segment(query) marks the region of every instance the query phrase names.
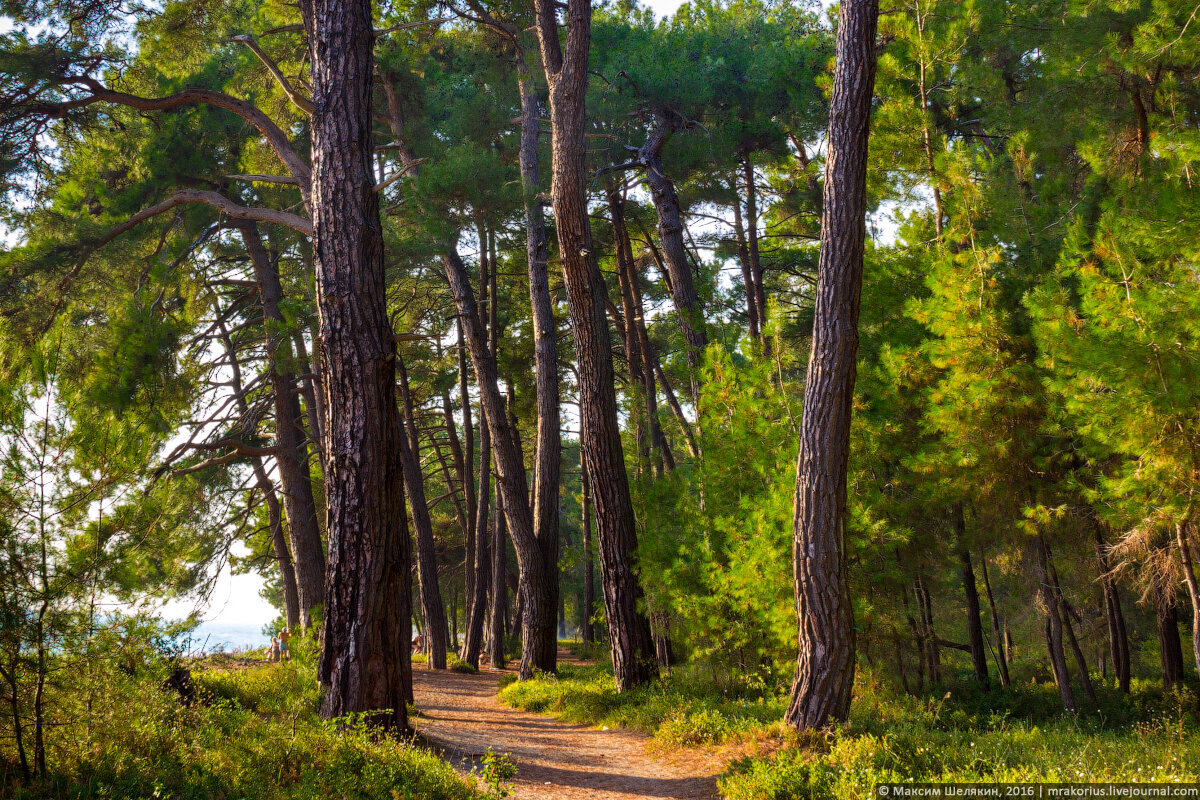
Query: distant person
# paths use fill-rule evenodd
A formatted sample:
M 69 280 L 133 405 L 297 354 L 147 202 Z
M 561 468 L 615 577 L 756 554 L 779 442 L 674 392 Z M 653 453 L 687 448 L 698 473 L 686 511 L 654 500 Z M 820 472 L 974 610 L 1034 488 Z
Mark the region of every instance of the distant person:
M 284 627 L 279 635 L 279 648 L 280 660 L 290 662 L 291 658 L 289 641 L 291 637 L 290 628 Z
M 268 651 L 269 662 L 280 662 L 281 652 L 279 640 L 275 636 L 271 636 L 271 642 Z
M 419 633 L 415 633 L 412 639 L 412 653 L 416 654 L 421 652 L 423 644 L 423 636 Z

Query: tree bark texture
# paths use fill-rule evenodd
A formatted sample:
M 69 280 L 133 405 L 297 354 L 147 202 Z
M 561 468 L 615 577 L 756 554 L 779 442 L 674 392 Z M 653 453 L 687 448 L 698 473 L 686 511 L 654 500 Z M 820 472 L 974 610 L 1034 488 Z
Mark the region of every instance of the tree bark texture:
M 604 284 L 593 249 L 585 188 L 585 100 L 591 24 L 591 0 L 567 0 L 565 45 L 560 41 L 555 0 L 535 0 L 538 34 L 549 87 L 553 173 L 552 184 L 553 207 L 576 350 L 579 379 L 581 441 L 583 455 L 592 481 L 602 577 L 616 684 L 622 691 L 649 681 L 657 669 L 648 621 L 638 607 L 642 592 L 633 568 L 637 537 L 617 415 L 614 375 L 604 300 Z M 526 596 L 526 618 L 537 602 Z
M 534 344 L 537 421 L 533 498 L 534 532 L 542 555 L 544 578 L 546 582 L 545 600 L 553 609 L 559 605 L 559 492 L 561 461 L 561 443 L 558 372 L 553 305 L 549 284 L 547 235 L 543 207 L 538 195 L 540 190 L 538 151 L 539 110 L 532 74 L 522 53 L 517 64 L 522 113 L 519 159 L 527 237 L 527 255 Z M 553 613 L 544 613 L 541 618 L 543 629 L 540 639 L 542 651 L 535 659 L 540 669 L 554 672 L 557 664 L 557 637 Z
M 879 0 L 843 0 L 839 14 L 832 99 L 812 348 L 808 368 L 801 425 L 793 538 L 794 581 L 798 621 L 799 656 L 786 721 L 795 728 L 820 728 L 833 719 L 844 720 L 849 710 L 854 673 L 855 639 L 845 562 L 846 477 L 858 338 L 858 322 L 865 241 L 866 171 L 871 104 L 875 73 L 875 39 Z
M 364 711 L 372 722 L 388 729 L 407 726 L 406 700 L 411 681 L 410 642 L 410 557 L 401 488 L 400 438 L 402 434 L 394 381 L 395 344 L 387 315 L 383 239 L 372 167 L 371 107 L 374 34 L 369 0 L 301 0 L 301 11 L 308 40 L 312 94 L 312 194 L 317 303 L 326 373 L 325 464 L 329 545 L 323 643 L 318 676 L 324 690 L 322 712 L 328 719 Z

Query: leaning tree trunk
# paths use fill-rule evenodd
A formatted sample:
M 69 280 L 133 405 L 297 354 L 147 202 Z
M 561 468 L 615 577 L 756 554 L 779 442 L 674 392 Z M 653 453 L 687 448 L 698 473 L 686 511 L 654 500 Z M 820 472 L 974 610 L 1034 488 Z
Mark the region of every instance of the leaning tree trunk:
M 591 17 L 591 0 L 567 0 L 565 50 L 559 38 L 558 5 L 554 0 L 535 0 L 538 33 L 549 89 L 553 165 L 552 194 L 556 228 L 576 349 L 580 407 L 581 448 L 592 482 L 607 619 L 617 688 L 622 691 L 649 681 L 657 669 L 648 621 L 638 606 L 642 595 L 633 567 L 637 538 L 618 420 L 612 359 L 604 301 L 604 284 L 593 249 L 585 188 L 585 100 Z M 531 598 L 526 597 L 526 617 L 531 607 Z
M 445 669 L 449 635 L 438 580 L 436 549 L 432 522 L 426 497 L 424 477 L 420 461 L 418 434 L 414 417 L 414 408 L 406 369 L 402 358 L 398 353 L 395 361 L 404 410 L 404 424 L 406 435 L 400 437 L 400 444 L 404 483 L 416 535 L 419 593 L 425 624 L 425 647 L 431 669 Z
M 369 0 L 300 0 L 308 40 L 313 110 L 311 120 L 312 184 L 317 306 L 325 368 L 326 415 L 324 445 L 329 549 L 322 649 L 318 677 L 324 691 L 322 712 L 328 719 L 364 711 L 372 723 L 396 729 L 407 726 L 407 687 L 411 685 L 410 638 L 410 546 L 403 527 L 402 472 L 400 461 L 401 428 L 394 382 L 395 345 L 387 314 L 383 239 L 377 193 L 373 190 L 371 108 L 374 34 Z
M 829 129 L 829 140 L 813 335 L 802 414 L 793 535 L 794 584 L 798 621 L 799 654 L 786 721 L 795 728 L 820 728 L 832 719 L 844 719 L 849 711 L 854 672 L 855 639 L 846 570 L 846 476 L 858 338 L 858 323 L 865 242 L 866 170 L 871 104 L 875 72 L 875 38 L 879 0 L 843 0 L 840 8 Z
M 311 624 L 312 612 L 324 603 L 325 554 L 317 519 L 302 412 L 291 367 L 292 351 L 283 329 L 284 317 L 281 311 L 282 291 L 277 265 L 270 257 L 254 223 L 243 223 L 238 229 L 254 270 L 264 317 L 266 349 L 270 365 L 275 421 L 275 454 L 294 563 L 301 610 L 300 624 L 307 629 Z

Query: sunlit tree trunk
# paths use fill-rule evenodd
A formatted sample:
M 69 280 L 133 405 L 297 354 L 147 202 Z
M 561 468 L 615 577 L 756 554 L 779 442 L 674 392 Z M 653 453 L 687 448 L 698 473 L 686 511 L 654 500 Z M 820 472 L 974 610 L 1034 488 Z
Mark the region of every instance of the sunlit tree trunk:
M 411 682 L 410 645 L 410 546 L 403 527 L 402 476 L 399 447 L 402 434 L 394 381 L 394 339 L 387 315 L 383 241 L 378 195 L 374 190 L 371 97 L 375 65 L 372 5 L 366 0 L 301 0 L 301 10 L 308 41 L 313 112 L 311 117 L 312 181 L 311 187 L 317 297 L 327 399 L 324 446 L 329 547 L 322 653 L 317 674 L 324 691 L 322 710 L 327 719 L 364 711 L 372 723 L 391 729 L 407 726 L 407 689 Z
M 844 719 L 849 711 L 855 664 L 855 637 L 846 571 L 846 477 L 858 339 L 858 325 L 865 241 L 866 171 L 871 104 L 875 72 L 875 39 L 879 0 L 843 0 L 840 6 L 829 129 L 825 187 L 812 348 L 806 380 L 800 438 L 793 537 L 794 583 L 798 620 L 799 655 L 786 720 L 794 728 L 819 728 L 833 719 Z
M 534 0 L 538 34 L 549 88 L 553 171 L 552 190 L 555 223 L 574 336 L 579 380 L 580 420 L 583 457 L 592 480 L 602 578 L 616 684 L 623 691 L 650 680 L 657 671 L 648 621 L 639 607 L 642 592 L 633 569 L 637 538 L 619 425 L 603 285 L 592 242 L 585 186 L 585 100 L 591 25 L 591 0 L 568 0 L 565 43 L 559 39 L 558 5 L 554 0 Z M 526 596 L 526 617 L 536 604 Z

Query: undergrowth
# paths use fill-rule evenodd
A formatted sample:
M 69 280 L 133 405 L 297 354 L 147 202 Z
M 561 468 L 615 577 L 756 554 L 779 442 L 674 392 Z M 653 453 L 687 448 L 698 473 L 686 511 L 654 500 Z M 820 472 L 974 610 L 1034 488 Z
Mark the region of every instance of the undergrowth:
M 822 735 L 799 736 L 781 724 L 787 692 L 723 692 L 699 673 L 685 669 L 645 687 L 617 694 L 610 667 L 563 665 L 558 675 L 507 684 L 500 693 L 504 702 L 526 710 L 550 713 L 576 723 L 634 728 L 651 736 L 659 746 L 720 744 L 741 739 L 761 741 L 773 755 L 743 757 L 730 764 L 719 782 L 722 796 L 731 800 L 794 800 L 798 798 L 873 798 L 877 783 L 914 781 L 1193 782 L 1200 780 L 1200 709 L 1195 689 L 1184 685 L 1166 693 L 1154 682 L 1135 681 L 1128 698 L 1109 685 L 1099 687 L 1099 701 L 1085 705 L 1078 715 L 1063 715 L 1054 686 L 1028 683 L 1004 689 L 983 690 L 965 679 L 955 679 L 921 696 L 907 696 L 868 670 L 859 675 L 850 720 Z
M 293 661 L 281 664 L 245 662 L 212 667 L 203 662 L 190 664 L 197 699 L 189 706 L 182 705 L 179 695 L 161 688 L 173 664 L 146 662 L 132 674 L 116 669 L 105 675 L 103 710 L 97 708 L 90 727 L 56 740 L 52 761 L 57 767 L 45 782 L 12 789 L 20 799 L 77 798 L 204 800 L 215 798 L 254 800 L 475 800 L 503 794 L 478 790 L 437 757 L 402 740 L 381 735 L 352 720 L 326 721 L 320 718 L 315 649 L 311 641 L 293 640 Z

